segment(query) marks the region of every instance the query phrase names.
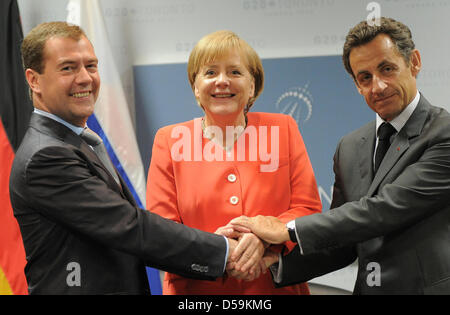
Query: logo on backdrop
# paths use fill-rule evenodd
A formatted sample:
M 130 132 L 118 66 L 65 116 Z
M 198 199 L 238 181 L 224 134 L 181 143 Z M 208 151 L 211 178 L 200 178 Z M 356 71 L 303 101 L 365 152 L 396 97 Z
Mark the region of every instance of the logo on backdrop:
M 303 87 L 294 87 L 289 89 L 279 97 L 276 103 L 276 108 L 280 113 L 289 115 L 296 121 L 299 126 L 302 125 L 299 123 L 306 123 L 311 119 L 312 115 L 312 110 L 313 98 L 311 94 L 308 89 L 309 83 L 308 83 Z

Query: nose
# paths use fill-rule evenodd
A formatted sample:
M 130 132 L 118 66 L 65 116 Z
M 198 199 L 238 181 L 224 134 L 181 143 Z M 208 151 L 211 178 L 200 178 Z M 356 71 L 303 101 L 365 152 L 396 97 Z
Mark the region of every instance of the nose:
M 373 76 L 372 83 L 372 91 L 374 94 L 378 94 L 383 93 L 386 88 L 387 88 L 387 84 L 380 78 L 377 76 Z
M 229 78 L 226 73 L 222 72 L 220 73 L 219 73 L 216 79 L 216 83 L 215 81 L 217 87 L 225 87 L 229 86 L 230 82 Z
M 76 77 L 76 83 L 80 85 L 85 85 L 89 84 L 93 82 L 93 80 L 89 72 L 85 67 L 81 67 Z

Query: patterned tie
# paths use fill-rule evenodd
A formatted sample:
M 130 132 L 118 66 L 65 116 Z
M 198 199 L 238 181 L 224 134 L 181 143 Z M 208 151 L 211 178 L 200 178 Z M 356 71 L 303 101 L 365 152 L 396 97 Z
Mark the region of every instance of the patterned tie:
M 86 127 L 82 132 L 80 136 L 85 142 L 91 146 L 103 164 L 114 178 L 120 187 L 121 187 L 120 181 L 107 152 L 102 140 L 95 132 L 90 129 Z
M 378 130 L 377 135 L 378 133 L 378 145 L 376 151 L 375 160 L 374 173 L 375 175 L 387 151 L 390 146 L 390 138 L 396 131 L 394 127 L 391 124 L 387 123 L 382 123 Z

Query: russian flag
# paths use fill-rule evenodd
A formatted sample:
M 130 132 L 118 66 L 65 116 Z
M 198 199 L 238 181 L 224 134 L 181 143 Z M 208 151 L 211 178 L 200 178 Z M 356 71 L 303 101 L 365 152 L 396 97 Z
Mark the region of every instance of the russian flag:
M 119 74 L 113 58 L 102 12 L 98 0 L 70 0 L 67 7 L 68 13 L 67 22 L 78 25 L 85 31 L 93 46 L 99 61 L 99 71 L 101 79 L 101 86 L 94 114 L 88 119 L 88 126 L 102 138 L 112 161 L 122 177 L 126 182 L 140 208 L 145 209 L 146 181 L 142 162 L 138 147 L 129 109 L 123 89 Z M 162 293 L 159 271 L 152 268 L 147 268 L 147 272 L 151 291 L 153 295 L 161 295 Z

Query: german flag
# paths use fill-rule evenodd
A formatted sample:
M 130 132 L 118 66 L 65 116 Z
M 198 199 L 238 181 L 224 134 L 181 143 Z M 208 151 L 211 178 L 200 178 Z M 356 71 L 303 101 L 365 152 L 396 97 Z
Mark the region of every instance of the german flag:
M 20 47 L 23 38 L 23 34 L 17 0 L 0 0 L 0 7 L 0 118 L 0 251 L 0 294 L 28 294 L 27 284 L 24 272 L 26 262 L 24 249 L 19 226 L 13 214 L 9 196 L 9 182 L 10 172 L 15 153 L 23 137 L 28 125 L 32 110 L 32 105 L 28 95 L 28 90 L 22 66 Z

